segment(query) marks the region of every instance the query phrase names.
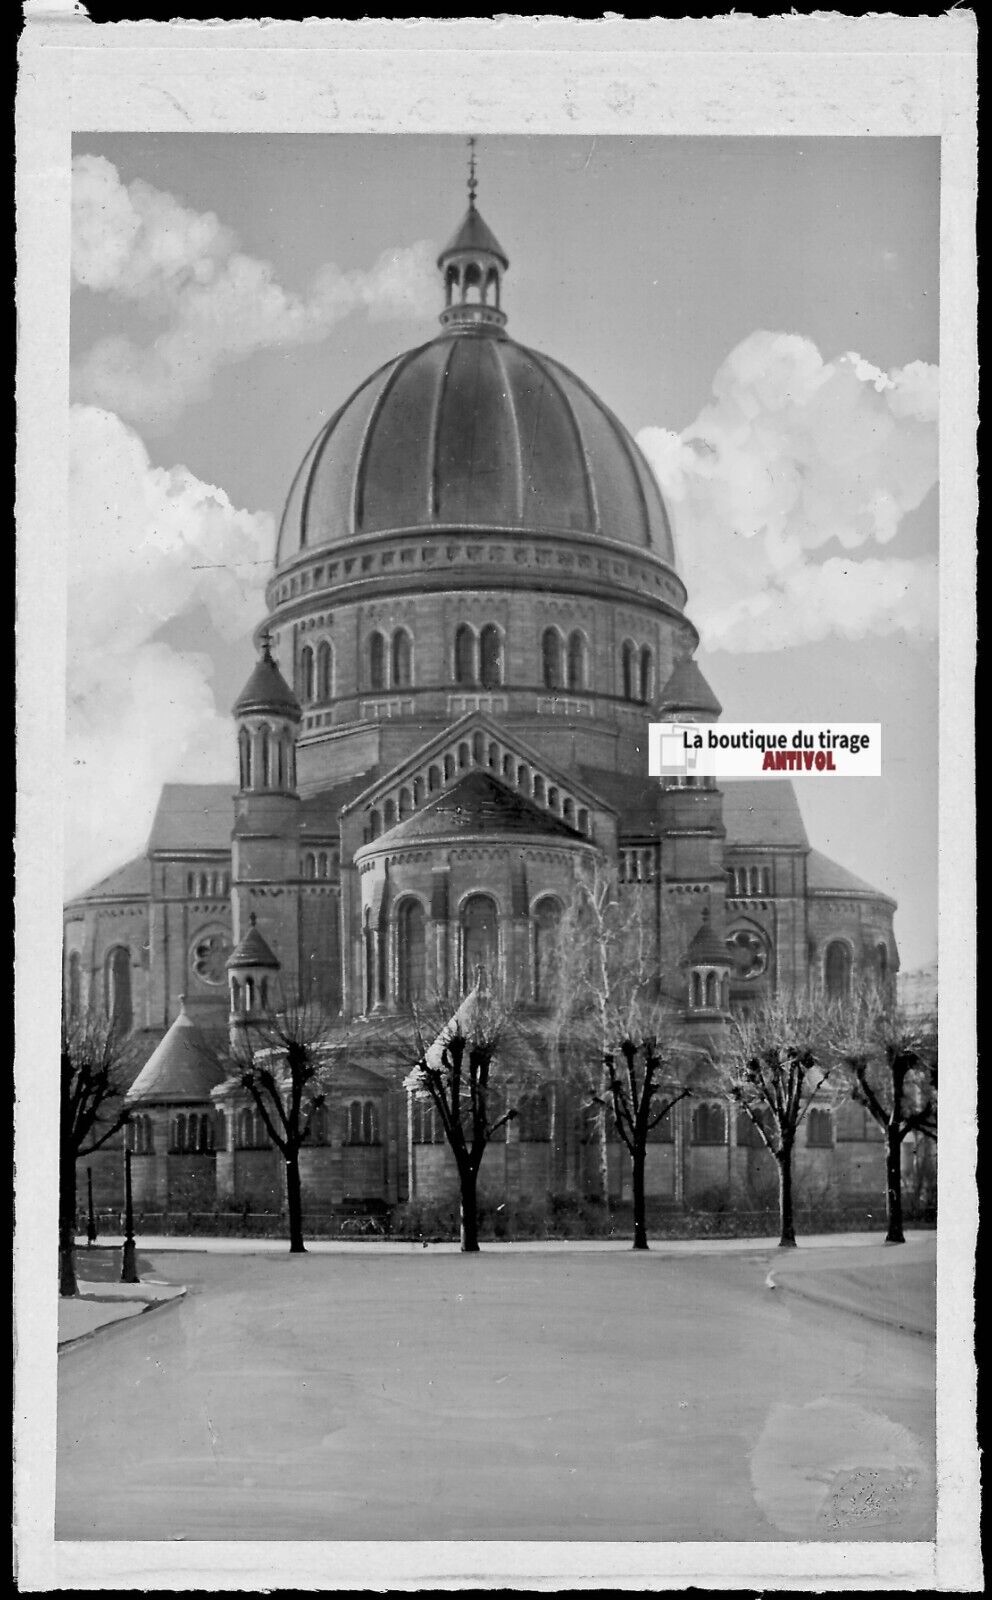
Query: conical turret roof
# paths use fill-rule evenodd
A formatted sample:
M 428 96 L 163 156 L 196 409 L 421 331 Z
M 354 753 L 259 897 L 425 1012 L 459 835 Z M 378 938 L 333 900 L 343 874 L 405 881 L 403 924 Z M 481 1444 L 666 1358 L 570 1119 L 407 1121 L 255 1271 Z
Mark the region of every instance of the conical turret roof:
M 301 708 L 292 690 L 283 677 L 271 653 L 271 641 L 267 632 L 262 639 L 263 651 L 234 706 L 235 716 L 256 712 L 273 712 L 296 721 L 300 720 Z
M 456 232 L 438 258 L 439 268 L 451 255 L 461 252 L 484 253 L 494 255 L 506 269 L 509 265 L 509 260 L 500 243 L 473 203 L 469 207 Z
M 689 946 L 689 957 L 692 964 L 722 965 L 730 967 L 734 964 L 729 951 L 712 927 L 710 917 L 710 910 L 707 905 L 703 910 L 702 922 Z
M 258 930 L 254 911 L 249 917 L 250 927 L 227 960 L 226 964 L 229 969 L 241 967 L 258 967 L 279 969 L 280 963 Z
M 677 663 L 659 698 L 659 710 L 663 712 L 699 712 L 718 717 L 723 709 L 693 658 L 687 658 Z
M 185 997 L 180 997 L 180 1012 L 127 1092 L 126 1104 L 209 1102 L 211 1091 L 223 1078 L 224 1070 L 214 1049 L 203 1032 L 185 1010 Z

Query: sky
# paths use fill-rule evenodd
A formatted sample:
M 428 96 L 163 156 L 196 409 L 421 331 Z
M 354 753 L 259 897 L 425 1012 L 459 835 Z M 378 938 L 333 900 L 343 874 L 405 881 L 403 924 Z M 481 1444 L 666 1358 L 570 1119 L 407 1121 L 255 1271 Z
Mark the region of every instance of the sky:
M 483 137 L 478 142 L 479 207 L 511 258 L 503 295 L 509 334 L 572 367 L 607 403 L 641 443 L 668 501 L 703 669 L 730 721 L 881 722 L 883 777 L 796 783 L 811 842 L 899 901 L 896 930 L 905 971 L 935 960 L 937 848 L 937 434 L 939 142 L 930 138 Z M 235 770 L 230 706 L 249 671 L 278 516 L 295 469 L 318 428 L 377 365 L 434 335 L 442 298 L 433 260 L 465 211 L 466 141 L 449 135 L 79 134 L 74 139 L 67 889 L 71 894 L 143 849 L 161 782 L 226 780 Z

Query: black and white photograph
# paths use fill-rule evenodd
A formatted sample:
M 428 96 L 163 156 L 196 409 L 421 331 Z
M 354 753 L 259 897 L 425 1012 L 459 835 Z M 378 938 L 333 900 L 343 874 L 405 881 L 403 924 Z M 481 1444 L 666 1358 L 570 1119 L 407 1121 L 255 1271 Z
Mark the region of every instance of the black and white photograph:
M 856 113 L 860 28 L 699 33 L 714 72 L 666 24 L 37 25 L 19 105 L 18 1535 L 24 1588 L 979 1586 L 973 1328 L 974 15 L 895 23 L 879 35 L 878 104 Z M 658 769 L 654 735 L 676 727 L 725 765 Z

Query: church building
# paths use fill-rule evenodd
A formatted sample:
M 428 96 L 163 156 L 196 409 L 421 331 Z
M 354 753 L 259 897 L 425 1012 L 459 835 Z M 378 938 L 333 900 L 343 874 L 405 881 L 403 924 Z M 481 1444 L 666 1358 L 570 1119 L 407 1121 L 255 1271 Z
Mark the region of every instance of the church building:
M 648 724 L 666 715 L 713 722 L 722 710 L 699 670 L 668 508 L 628 430 L 578 375 L 509 336 L 503 298 L 510 259 L 478 211 L 473 180 L 467 213 L 439 260 L 440 331 L 372 373 L 336 410 L 309 447 L 286 497 L 253 667 L 233 710 L 231 783 L 165 785 L 145 852 L 75 899 L 65 908 L 65 996 L 70 1013 L 94 1004 L 132 1032 L 142 1066 L 129 1092 L 135 1204 L 147 1212 L 280 1207 L 280 1161 L 223 1054 L 230 1027 L 283 995 L 310 995 L 345 1029 L 364 1017 L 401 1016 L 419 995 L 466 990 L 478 965 L 540 1012 L 545 956 L 579 869 L 606 860 L 621 887 L 683 951 L 685 1027 L 713 1028 L 767 994 L 819 986 L 840 997 L 863 972 L 895 982 L 894 902 L 810 846 L 791 782 L 648 777 Z M 395 1203 L 450 1190 L 454 1175 L 434 1120 L 369 1053 L 355 1049 L 304 1151 L 303 1188 L 308 1209 Z M 648 1169 L 648 1192 L 676 1204 L 747 1187 L 765 1154 L 720 1101 L 696 1094 L 659 1128 Z M 591 1163 L 579 1113 L 544 1096 L 487 1153 L 482 1176 L 509 1196 L 583 1190 Z M 882 1192 L 884 1162 L 873 1124 L 854 1104 L 808 1118 L 797 1170 L 844 1195 Z M 121 1150 L 91 1158 L 99 1203 L 119 1204 Z M 615 1195 L 630 1181 L 619 1144 L 611 1152 Z

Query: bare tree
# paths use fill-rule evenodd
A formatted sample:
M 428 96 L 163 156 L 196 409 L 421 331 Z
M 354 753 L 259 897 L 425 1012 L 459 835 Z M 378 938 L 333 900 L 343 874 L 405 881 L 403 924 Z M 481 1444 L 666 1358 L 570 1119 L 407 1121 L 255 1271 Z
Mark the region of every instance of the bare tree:
M 935 1015 L 912 1016 L 888 1002 L 875 986 L 868 985 L 857 992 L 851 1002 L 831 1009 L 832 1044 L 853 1100 L 866 1109 L 885 1136 L 887 1243 L 904 1243 L 903 1217 L 902 1146 L 908 1135 L 919 1135 L 937 1141 L 937 1079 L 938 1057 L 937 1019 Z
M 777 1164 L 780 1219 L 780 1247 L 796 1247 L 793 1199 L 793 1158 L 798 1130 L 813 1105 L 837 1098 L 831 1092 L 834 1057 L 827 1045 L 827 1019 L 823 1006 L 815 997 L 789 996 L 770 998 L 750 1016 L 735 1018 L 730 1024 L 728 1046 L 715 1066 L 726 1093 L 746 1114 Z
M 647 1146 L 651 1132 L 689 1092 L 680 1077 L 688 1049 L 679 1038 L 675 1008 L 668 995 L 657 921 L 650 918 L 642 901 L 622 899 L 614 877 L 602 863 L 578 877 L 572 899 L 561 920 L 550 977 L 559 1054 L 570 1066 L 587 1104 L 596 1109 L 595 1133 L 602 1198 L 608 1198 L 607 1136 L 609 1114 L 632 1160 L 633 1248 L 647 1249 L 645 1178 Z M 673 929 L 666 954 L 673 957 L 677 935 Z
M 414 1032 L 417 1061 L 403 1086 L 432 1103 L 457 1167 L 460 1201 L 460 1247 L 463 1252 L 478 1252 L 478 1177 L 485 1151 L 496 1134 L 518 1116 L 518 1101 L 541 1076 L 539 1048 L 536 1031 L 526 1028 L 519 1006 L 487 988 L 481 967 L 472 990 L 460 1003 L 450 995 L 414 1007 Z
M 318 1004 L 308 999 L 286 1004 L 246 1023 L 234 1054 L 237 1074 L 284 1161 L 290 1252 L 304 1252 L 302 1190 L 299 1157 L 319 1109 L 325 1105 L 334 1065 L 346 1043 L 333 1040 L 333 1026 Z
M 61 1297 L 78 1294 L 75 1266 L 76 1189 L 77 1161 L 102 1148 L 127 1124 L 129 1114 L 124 1097 L 131 1080 L 133 1050 L 125 1034 L 111 1021 L 90 1011 L 82 1016 L 63 1017 L 61 1036 L 59 1174 L 59 1276 Z

